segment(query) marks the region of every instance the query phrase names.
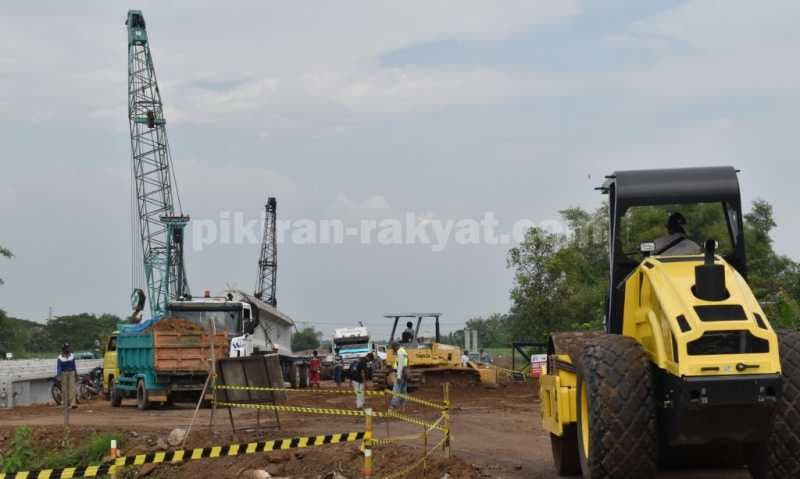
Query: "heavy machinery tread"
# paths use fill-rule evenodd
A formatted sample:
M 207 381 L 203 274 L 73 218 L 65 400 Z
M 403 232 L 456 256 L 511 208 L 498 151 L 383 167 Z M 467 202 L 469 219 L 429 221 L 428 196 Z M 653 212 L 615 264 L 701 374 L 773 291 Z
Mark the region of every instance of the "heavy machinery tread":
M 585 344 L 578 368 L 578 440 L 583 477 L 587 479 L 636 479 L 654 477 L 657 471 L 658 447 L 657 413 L 655 397 L 655 384 L 652 366 L 641 345 L 633 339 L 619 335 L 604 334 L 593 338 Z M 582 418 L 580 398 L 584 381 L 588 399 L 589 441 L 589 458 L 582 451 Z
M 604 336 L 606 334 L 601 331 L 577 331 L 573 332 L 564 332 L 554 333 L 550 336 L 549 354 L 567 354 L 575 364 L 580 361 L 584 347 L 587 343 Z
M 766 448 L 765 466 L 759 469 L 757 461 L 751 468 L 753 477 L 759 479 L 772 479 L 796 477 L 800 477 L 800 331 L 778 331 L 783 382 L 782 398 L 778 402 L 772 433 Z
M 381 369 L 379 370 L 374 370 L 372 377 L 373 388 L 378 391 L 389 389 L 386 381 L 389 370 L 387 369 Z
M 423 385 L 434 386 L 439 386 L 445 383 L 449 383 L 454 386 L 472 386 L 479 385 L 481 381 L 479 371 L 469 368 L 431 368 L 427 369 L 414 370 L 419 375 L 412 375 L 409 387 L 417 388 Z

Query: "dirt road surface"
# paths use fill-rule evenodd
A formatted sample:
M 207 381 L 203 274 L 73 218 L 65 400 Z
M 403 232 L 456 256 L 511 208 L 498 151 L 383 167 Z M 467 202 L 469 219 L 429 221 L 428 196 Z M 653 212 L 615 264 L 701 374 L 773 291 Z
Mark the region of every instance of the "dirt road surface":
M 453 451 L 458 460 L 446 462 L 439 459 L 434 472 L 426 477 L 440 477 L 445 469 L 455 478 L 555 479 L 559 477 L 553 469 L 548 435 L 541 429 L 535 387 L 529 383 L 511 385 L 497 389 L 459 389 L 453 393 Z M 99 431 L 117 431 L 123 434 L 123 452 L 139 453 L 156 448 L 158 438 L 164 438 L 175 427 L 187 428 L 193 413 L 193 406 L 188 404 L 140 412 L 131 401 L 125 401 L 121 408 L 111 408 L 108 403 L 99 400 L 82 406 L 72 413 L 73 434 L 79 435 Z M 189 447 L 194 447 L 303 435 L 311 435 L 362 430 L 362 418 L 280 414 L 281 430 L 271 427 L 232 434 L 227 410 L 217 410 L 214 431 L 209 427 L 210 409 L 202 409 L 189 441 Z M 60 437 L 63 421 L 62 410 L 51 405 L 0 411 L 0 452 L 18 425 L 29 425 L 42 440 Z M 344 461 L 343 471 L 351 471 L 359 463 L 357 444 L 302 450 L 299 457 L 285 454 L 282 472 L 302 470 L 319 474 L 329 472 L 332 463 Z M 167 474 L 176 477 L 197 477 L 198 470 L 208 474 L 211 468 L 222 467 L 226 472 L 225 477 L 236 477 L 233 468 L 264 462 L 263 458 L 239 457 L 193 464 L 181 466 Z M 744 470 L 693 470 L 660 473 L 658 479 L 746 479 L 751 476 Z M 382 459 L 385 466 L 408 463 L 422 451 L 422 443 L 402 446 L 391 446 L 379 452 L 376 459 L 379 473 Z M 328 396 L 293 394 L 289 404 L 350 408 L 355 400 L 348 396 Z M 420 427 L 403 423 L 377 421 L 375 428 L 378 437 L 419 432 Z M 234 410 L 233 415 L 237 428 L 253 428 L 256 423 L 256 412 L 249 410 Z M 409 405 L 407 414 L 435 419 L 436 412 Z M 369 406 L 379 410 L 385 409 L 384 398 L 369 398 Z M 261 424 L 275 426 L 273 413 L 261 412 Z M 422 391 L 420 396 L 432 399 L 441 398 L 440 392 Z

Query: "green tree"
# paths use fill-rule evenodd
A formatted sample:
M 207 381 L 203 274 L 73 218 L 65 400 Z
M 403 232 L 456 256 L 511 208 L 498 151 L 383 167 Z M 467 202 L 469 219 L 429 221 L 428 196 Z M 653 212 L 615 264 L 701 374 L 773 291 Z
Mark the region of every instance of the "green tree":
M 565 233 L 551 233 L 538 228 L 530 229 L 521 244 L 509 251 L 507 265 L 515 271 L 513 287 L 511 291 L 512 306 L 505 326 L 514 339 L 544 340 L 551 331 L 601 328 L 608 283 L 607 208 L 603 207 L 591 213 L 579 208 L 572 208 L 560 211 L 568 227 Z M 748 263 L 748 282 L 772 323 L 780 327 L 800 327 L 800 264 L 775 252 L 770 234 L 775 225 L 771 204 L 758 199 L 744 218 L 746 252 Z M 638 246 L 641 241 L 650 241 L 665 234 L 665 222 L 670 212 L 679 211 L 687 218 L 687 235 L 699 244 L 710 238 L 719 241 L 722 255 L 731 250 L 725 215 L 719 204 L 697 204 L 632 208 L 623 219 L 621 234 L 623 251 L 639 259 Z M 481 323 L 475 327 L 488 327 Z
M 85 313 L 55 317 L 47 322 L 42 333 L 31 336 L 32 350 L 37 352 L 58 351 L 63 343 L 69 343 L 75 351 L 85 350 L 89 351 L 94 350 L 96 339 L 102 343 L 103 339 L 115 330 L 120 318 L 114 315 L 108 314 L 97 315 Z
M 0 257 L 10 258 L 14 257 L 13 256 L 12 252 L 8 249 L 4 247 L 0 246 Z M 0 278 L 0 285 L 1 285 L 5 284 L 2 278 Z
M 323 334 L 312 327 L 306 327 L 294 333 L 292 340 L 292 347 L 293 351 L 301 351 L 314 349 L 318 349 L 320 346 L 320 341 Z
M 508 347 L 512 341 L 510 327 L 510 316 L 507 314 L 494 313 L 485 318 L 480 317 L 469 319 L 466 323 L 466 329 L 477 330 L 480 347 Z M 464 329 L 452 332 L 446 337 L 444 342 L 462 347 L 464 346 Z
M 763 200 L 756 200 L 750 212 L 745 215 L 745 231 L 747 250 L 748 272 L 748 281 L 766 314 L 773 324 L 779 327 L 800 327 L 800 265 L 788 257 L 777 254 L 773 248 L 773 241 L 770 234 L 777 225 L 774 219 L 772 206 Z
M 577 208 L 572 208 L 560 212 L 568 227 L 567 233 L 552 233 L 533 227 L 519 246 L 511 249 L 508 255 L 508 267 L 515 269 L 514 286 L 511 292 L 512 306 L 508 323 L 511 336 L 516 339 L 542 341 L 553 330 L 591 329 L 599 327 L 602 318 L 603 302 L 607 281 L 606 213 L 604 207 L 590 213 Z

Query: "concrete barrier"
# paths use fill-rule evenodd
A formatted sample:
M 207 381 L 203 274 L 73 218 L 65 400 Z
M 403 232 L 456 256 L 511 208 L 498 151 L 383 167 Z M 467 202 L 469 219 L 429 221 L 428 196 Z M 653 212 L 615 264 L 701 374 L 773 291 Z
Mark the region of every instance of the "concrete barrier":
M 25 406 L 51 403 L 50 388 L 51 382 L 56 373 L 56 359 L 48 359 L 44 360 L 6 360 L 0 361 L 0 408 L 12 408 L 16 406 Z M 79 375 L 87 373 L 96 367 L 102 367 L 102 360 L 77 360 L 76 363 Z

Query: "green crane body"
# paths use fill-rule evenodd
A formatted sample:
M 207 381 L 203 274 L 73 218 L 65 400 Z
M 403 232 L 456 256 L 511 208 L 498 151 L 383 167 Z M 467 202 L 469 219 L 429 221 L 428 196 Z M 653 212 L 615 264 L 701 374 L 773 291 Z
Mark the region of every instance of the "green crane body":
M 150 315 L 154 318 L 163 314 L 170 300 L 189 294 L 183 259 L 183 230 L 190 217 L 176 213 L 176 199 L 180 210 L 180 200 L 172 184 L 174 180 L 170 151 L 167 139 L 162 101 L 157 82 L 144 19 L 141 10 L 128 10 L 126 23 L 128 30 L 128 111 L 133 167 L 132 173 L 136 198 L 136 216 L 138 221 L 134 221 L 138 242 L 134 238 L 134 287 L 145 286 L 149 300 Z M 143 278 L 137 278 L 137 258 L 143 266 Z

